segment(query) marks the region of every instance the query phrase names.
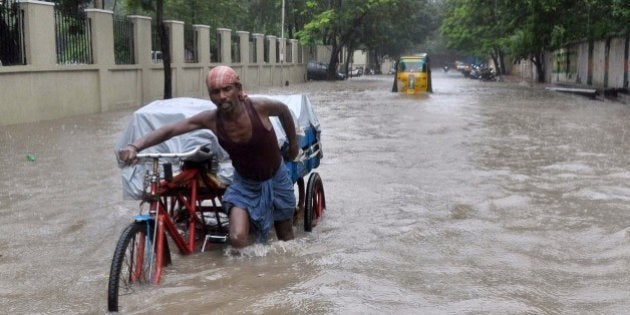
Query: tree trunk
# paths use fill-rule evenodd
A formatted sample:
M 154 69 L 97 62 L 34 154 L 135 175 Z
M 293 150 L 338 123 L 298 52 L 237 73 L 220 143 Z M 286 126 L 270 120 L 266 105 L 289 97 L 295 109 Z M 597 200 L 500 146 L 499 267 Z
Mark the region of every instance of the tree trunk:
M 172 80 L 171 59 L 168 34 L 163 19 L 163 0 L 156 0 L 156 15 L 158 30 L 158 34 L 160 41 L 160 48 L 162 52 L 164 75 L 164 94 L 163 98 L 168 99 L 172 98 Z
M 352 47 L 348 47 L 348 53 L 346 57 L 345 64 L 344 69 L 345 67 L 345 71 L 346 77 L 347 78 L 351 77 L 351 73 L 352 69 L 349 67 L 352 56 L 350 52 L 354 50 L 353 49 Z
M 507 75 L 508 73 L 507 69 L 505 65 L 505 53 L 501 50 L 499 53 L 499 61 L 501 69 L 501 75 Z
M 371 68 L 374 72 L 374 74 L 381 74 L 381 62 L 380 55 L 377 51 L 373 51 L 373 59 L 371 63 Z
M 501 74 L 501 69 L 499 61 L 498 53 L 498 49 L 495 49 L 493 48 L 491 53 L 490 54 L 492 60 L 497 74 Z
M 493 60 L 494 64 L 496 68 L 496 74 L 499 75 L 505 75 L 507 71 L 506 70 L 503 51 L 499 48 L 493 48 L 491 56 Z
M 327 79 L 329 80 L 336 79 L 336 75 L 337 67 L 339 63 L 339 53 L 341 49 L 338 44 L 336 39 L 332 39 L 331 42 L 331 47 L 332 49 L 331 54 L 330 61 L 328 65 L 328 75 Z
M 544 57 L 544 53 L 540 52 L 538 52 L 530 58 L 536 67 L 537 79 L 538 83 L 544 83 L 545 81 Z

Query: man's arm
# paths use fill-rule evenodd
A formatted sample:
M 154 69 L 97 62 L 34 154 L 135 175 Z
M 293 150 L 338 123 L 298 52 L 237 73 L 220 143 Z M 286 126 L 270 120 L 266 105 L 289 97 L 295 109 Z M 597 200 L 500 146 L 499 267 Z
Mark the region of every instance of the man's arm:
M 165 141 L 173 137 L 195 130 L 203 128 L 214 129 L 214 125 L 210 124 L 213 120 L 215 113 L 214 111 L 205 111 L 196 115 L 170 125 L 163 126 L 137 139 L 119 151 L 119 156 L 120 160 L 128 164 L 132 164 L 136 162 L 136 157 L 137 153 L 144 149 Z
M 297 156 L 299 152 L 298 142 L 295 124 L 289 107 L 284 103 L 274 100 L 264 98 L 266 99 L 256 99 L 255 103 L 257 103 L 260 109 L 267 117 L 272 116 L 276 116 L 278 117 L 285 132 L 289 143 L 289 149 L 287 153 L 287 158 L 290 160 L 294 160 Z

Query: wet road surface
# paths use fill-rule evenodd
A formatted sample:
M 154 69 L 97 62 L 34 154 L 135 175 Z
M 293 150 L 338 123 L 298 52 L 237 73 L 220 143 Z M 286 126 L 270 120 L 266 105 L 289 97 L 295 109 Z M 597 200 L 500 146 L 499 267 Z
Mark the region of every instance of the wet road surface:
M 617 103 L 597 101 L 509 82 L 480 82 L 467 79 L 454 72 L 435 72 L 432 95 L 410 97 L 390 92 L 392 81 L 386 76 L 361 77 L 342 82 L 313 82 L 280 88 L 261 88 L 247 92 L 267 94 L 307 93 L 321 121 L 324 157 L 318 171 L 324 181 L 327 203 L 325 218 L 310 234 L 298 229 L 297 240 L 250 247 L 244 257 L 228 257 L 221 248 L 184 257 L 176 255 L 160 286 L 141 292 L 126 313 L 133 314 L 383 314 L 624 314 L 630 309 L 630 196 L 627 130 L 630 108 Z M 136 202 L 123 200 L 113 146 L 134 109 L 30 124 L 0 127 L 0 281 L 0 314 L 106 314 L 106 287 L 111 257 L 118 237 L 138 207 Z

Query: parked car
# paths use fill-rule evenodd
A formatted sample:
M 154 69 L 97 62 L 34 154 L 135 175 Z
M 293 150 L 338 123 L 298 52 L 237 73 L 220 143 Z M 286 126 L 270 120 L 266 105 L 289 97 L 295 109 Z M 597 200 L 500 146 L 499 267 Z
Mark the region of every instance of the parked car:
M 327 80 L 328 64 L 321 62 L 314 61 L 310 61 L 307 65 L 307 80 Z M 337 72 L 335 79 L 340 80 L 345 80 L 345 75 Z
M 460 61 L 456 61 L 456 69 L 460 72 L 465 76 L 468 77 L 472 69 L 471 65 L 465 63 Z

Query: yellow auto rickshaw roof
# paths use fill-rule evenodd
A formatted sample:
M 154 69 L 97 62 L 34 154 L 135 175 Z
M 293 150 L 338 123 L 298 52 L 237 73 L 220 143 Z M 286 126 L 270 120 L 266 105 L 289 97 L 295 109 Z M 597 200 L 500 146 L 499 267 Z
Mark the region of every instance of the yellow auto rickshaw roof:
M 427 53 L 422 53 L 414 55 L 409 55 L 401 56 L 400 59 L 426 59 L 428 55 Z

